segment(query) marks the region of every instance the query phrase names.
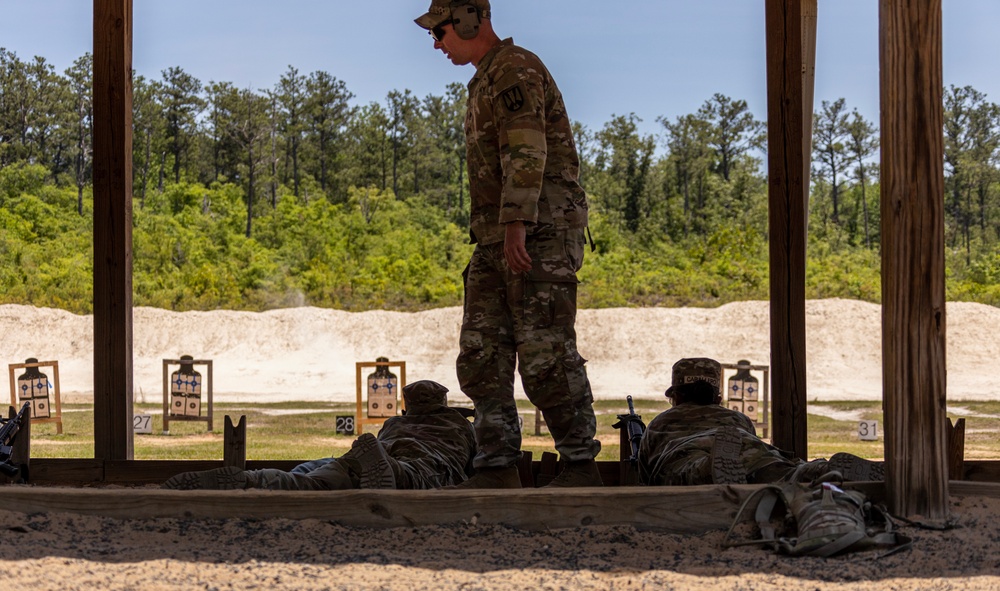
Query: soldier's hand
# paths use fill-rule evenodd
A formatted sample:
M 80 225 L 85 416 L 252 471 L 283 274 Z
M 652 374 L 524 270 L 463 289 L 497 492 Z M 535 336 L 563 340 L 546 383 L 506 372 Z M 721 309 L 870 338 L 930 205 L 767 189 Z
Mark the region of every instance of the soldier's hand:
M 506 261 L 510 270 L 515 273 L 522 273 L 531 270 L 532 261 L 525 247 L 526 233 L 526 229 L 522 221 L 516 221 L 505 224 L 506 232 L 504 246 L 504 252 Z

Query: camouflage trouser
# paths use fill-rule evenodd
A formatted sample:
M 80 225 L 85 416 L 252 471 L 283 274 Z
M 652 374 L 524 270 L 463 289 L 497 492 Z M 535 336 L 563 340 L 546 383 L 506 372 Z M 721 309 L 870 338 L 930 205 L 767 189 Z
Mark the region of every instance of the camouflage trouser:
M 290 472 L 274 469 L 266 469 L 247 471 L 248 481 L 252 484 L 252 488 L 257 488 L 275 490 L 306 490 L 310 491 L 327 490 L 339 490 L 357 488 L 356 479 L 353 479 L 344 463 L 333 457 L 321 460 L 316 460 L 298 466 Z
M 713 428 L 672 441 L 657 459 L 652 474 L 644 474 L 641 479 L 644 483 L 656 485 L 681 486 L 720 483 L 715 472 L 720 467 L 714 455 L 720 452 L 719 440 L 727 440 L 736 446 L 729 449 L 733 455 L 734 469 L 738 471 L 742 482 L 758 483 L 777 482 L 790 476 L 804 462 L 786 456 L 779 450 L 765 443 L 754 435 L 738 428 L 725 426 Z M 807 478 L 817 471 L 824 472 L 823 467 L 817 464 L 815 469 L 809 465 L 809 471 L 804 473 Z M 723 482 L 735 482 L 735 480 L 723 480 Z
M 465 273 L 465 299 L 457 371 L 460 386 L 473 402 L 476 410 L 475 427 L 479 451 L 473 462 L 476 468 L 503 467 L 515 464 L 520 456 L 521 438 L 513 392 L 514 367 L 517 362 L 524 389 L 531 402 L 541 410 L 559 453 L 568 461 L 593 459 L 600 450 L 600 442 L 594 439 L 596 426 L 591 389 L 584 366 L 586 360 L 577 352 L 575 331 L 577 272 L 582 263 L 585 242 L 582 230 L 548 230 L 527 237 L 526 247 L 534 268 L 525 274 L 513 274 L 508 270 L 503 253 L 503 244 L 477 245 Z
M 325 458 L 302 463 L 288 472 L 275 469 L 267 469 L 248 471 L 249 481 L 253 484 L 252 488 L 276 490 L 338 490 L 359 488 L 357 477 L 351 475 L 345 461 L 338 458 Z M 449 485 L 457 484 L 461 481 L 453 481 L 433 458 L 401 460 L 388 457 L 392 469 L 397 488 L 402 490 L 433 489 Z

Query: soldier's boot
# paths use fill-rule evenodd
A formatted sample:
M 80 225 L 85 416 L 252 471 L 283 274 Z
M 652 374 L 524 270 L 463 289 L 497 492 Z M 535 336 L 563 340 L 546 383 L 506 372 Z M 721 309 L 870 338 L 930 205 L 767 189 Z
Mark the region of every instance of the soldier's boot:
M 252 473 L 240 469 L 234 466 L 227 466 L 220 468 L 202 471 L 194 471 L 178 474 L 165 481 L 161 488 L 179 490 L 241 490 L 255 487 L 256 483 Z
M 521 488 L 520 476 L 516 466 L 500 468 L 482 468 L 477 470 L 476 474 L 459 484 L 443 487 L 445 489 L 512 489 Z
M 352 445 L 351 449 L 340 458 L 347 464 L 349 469 L 355 472 L 359 480 L 359 487 L 365 489 L 394 489 L 397 485 L 390 460 L 381 444 L 375 436 L 368 432 L 359 436 Z
M 577 461 L 567 462 L 563 470 L 544 488 L 589 487 L 597 487 L 604 486 L 595 459 Z
M 717 428 L 712 451 L 712 468 L 713 484 L 746 484 L 748 479 L 741 459 L 742 445 L 742 436 L 736 428 Z
M 828 470 L 839 472 L 845 481 L 885 481 L 884 463 L 867 460 L 846 452 L 833 454 L 828 461 Z

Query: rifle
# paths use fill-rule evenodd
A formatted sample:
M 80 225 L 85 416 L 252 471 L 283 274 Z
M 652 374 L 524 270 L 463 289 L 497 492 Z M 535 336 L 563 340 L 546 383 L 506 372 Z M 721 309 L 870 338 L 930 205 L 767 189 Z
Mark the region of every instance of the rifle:
M 617 415 L 618 421 L 612 426 L 616 429 L 625 429 L 628 441 L 631 447 L 631 455 L 628 460 L 633 464 L 637 464 L 638 459 L 639 445 L 646 426 L 641 420 L 641 416 L 635 413 L 632 396 L 627 396 L 628 414 L 623 414 Z
M 20 467 L 12 464 L 13 445 L 15 437 L 20 430 L 23 422 L 29 418 L 30 408 L 30 403 L 26 401 L 15 417 L 7 420 L 0 419 L 3 424 L 0 428 L 0 473 L 8 477 L 15 477 L 20 471 Z

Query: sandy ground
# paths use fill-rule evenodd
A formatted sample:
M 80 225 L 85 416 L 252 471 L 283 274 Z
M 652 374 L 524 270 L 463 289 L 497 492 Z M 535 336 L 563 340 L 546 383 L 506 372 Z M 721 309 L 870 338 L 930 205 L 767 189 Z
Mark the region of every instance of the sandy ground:
M 783 557 L 761 547 L 721 548 L 722 532 L 683 536 L 642 531 L 629 527 L 595 527 L 531 533 L 498 526 L 465 525 L 377 530 L 354 529 L 316 520 L 240 520 L 194 521 L 167 519 L 126 521 L 61 514 L 24 515 L 0 510 L 0 568 L 4 588 L 71 591 L 159 589 L 375 590 L 426 591 L 449 590 L 748 590 L 781 589 L 811 591 L 868 590 L 1000 590 L 1000 540 L 995 517 L 1000 511 L 1000 500 L 970 497 L 955 500 L 953 509 L 962 527 L 948 531 L 902 530 L 915 540 L 911 549 L 881 559 L 875 550 L 836 558 Z
M 355 363 L 386 356 L 395 361 L 406 361 L 407 380 L 435 379 L 459 394 L 455 372 L 461 310 L 449 308 L 413 313 L 375 311 L 353 313 L 313 308 L 300 308 L 258 313 L 223 311 L 178 313 L 139 307 L 134 312 L 134 384 L 136 401 L 162 401 L 162 359 L 175 359 L 184 354 L 213 361 L 215 401 L 246 402 L 289 400 L 355 401 L 356 395 Z M 595 396 L 600 399 L 659 398 L 668 385 L 671 364 L 680 357 L 707 356 L 732 364 L 743 358 L 761 366 L 769 363 L 768 303 L 740 302 L 713 309 L 679 308 L 581 310 L 578 321 L 579 347 L 587 365 Z M 881 322 L 879 305 L 831 298 L 807 303 L 808 384 L 810 401 L 881 400 Z M 21 363 L 28 357 L 59 361 L 61 390 L 66 400 L 90 400 L 93 392 L 93 319 L 58 310 L 6 305 L 0 307 L 0 362 Z M 947 309 L 948 337 L 948 396 L 951 401 L 1000 399 L 993 377 L 1000 352 L 1000 308 L 968 303 L 949 303 Z

